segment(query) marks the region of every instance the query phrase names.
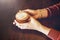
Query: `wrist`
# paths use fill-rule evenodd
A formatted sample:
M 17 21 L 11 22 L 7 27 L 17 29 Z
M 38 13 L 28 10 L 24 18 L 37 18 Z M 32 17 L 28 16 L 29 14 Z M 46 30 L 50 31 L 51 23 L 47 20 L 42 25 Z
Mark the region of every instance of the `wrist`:
M 39 18 L 47 18 L 48 16 L 48 10 L 46 9 L 37 9 L 37 11 Z
M 41 32 L 46 35 L 48 35 L 51 29 L 45 26 L 41 25 L 41 26 L 37 28 L 37 31 Z

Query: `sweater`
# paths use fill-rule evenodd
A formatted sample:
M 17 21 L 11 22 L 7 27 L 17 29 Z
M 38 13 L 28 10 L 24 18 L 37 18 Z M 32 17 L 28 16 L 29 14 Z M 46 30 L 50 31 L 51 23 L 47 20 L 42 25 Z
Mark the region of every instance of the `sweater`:
M 48 12 L 49 16 L 50 17 L 60 16 L 60 3 L 59 3 L 57 4 L 56 4 L 47 8 L 47 9 L 49 13 Z M 51 29 L 48 35 L 48 37 L 52 39 L 53 40 L 60 40 L 60 31 L 59 31 L 52 29 Z
M 60 40 L 60 31 L 59 31 L 52 29 L 51 29 L 48 35 L 48 37 L 52 39 L 53 40 Z

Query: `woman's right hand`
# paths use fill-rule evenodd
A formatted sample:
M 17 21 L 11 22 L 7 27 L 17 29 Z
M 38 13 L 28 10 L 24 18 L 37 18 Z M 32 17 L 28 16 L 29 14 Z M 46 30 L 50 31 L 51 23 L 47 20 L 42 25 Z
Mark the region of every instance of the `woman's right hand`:
M 27 12 L 27 13 L 36 19 L 38 19 L 40 15 L 37 10 L 27 9 L 23 10 L 21 10 L 26 12 Z
M 21 10 L 26 12 L 36 19 L 43 18 L 47 18 L 48 16 L 48 10 L 46 9 L 39 9 L 35 10 L 29 9 L 24 9 L 26 10 Z

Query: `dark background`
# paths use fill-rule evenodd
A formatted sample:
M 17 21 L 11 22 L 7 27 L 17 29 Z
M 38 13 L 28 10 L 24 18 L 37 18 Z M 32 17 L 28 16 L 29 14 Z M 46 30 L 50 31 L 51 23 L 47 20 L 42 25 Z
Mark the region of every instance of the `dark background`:
M 59 0 L 0 0 L 0 40 L 51 40 L 45 36 L 45 35 L 39 32 L 33 30 L 22 30 L 18 28 L 16 26 L 11 23 L 13 22 L 15 14 L 18 12 L 18 10 L 23 10 L 24 9 L 30 8 L 30 9 L 39 9 L 40 8 L 41 9 L 41 8 L 45 8 L 50 6 L 56 4 L 56 3 L 60 2 Z M 51 19 L 40 19 L 41 22 L 42 22 L 42 24 L 46 25 L 46 26 L 49 26 L 55 28 L 55 29 L 60 29 L 58 27 L 57 28 L 53 26 L 60 26 L 59 22 L 60 23 L 60 21 L 59 21 L 60 19 L 54 19 L 54 18 L 51 18 Z M 53 20 L 56 20 L 56 21 Z M 54 21 L 54 22 L 53 21 Z M 56 22 L 56 23 L 55 22 Z

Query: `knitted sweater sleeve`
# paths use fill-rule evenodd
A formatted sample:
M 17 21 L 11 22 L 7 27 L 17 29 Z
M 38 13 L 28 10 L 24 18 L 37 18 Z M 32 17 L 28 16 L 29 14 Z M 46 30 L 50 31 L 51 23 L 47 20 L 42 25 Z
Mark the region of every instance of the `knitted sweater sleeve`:
M 52 39 L 53 40 L 60 40 L 60 31 L 57 31 L 53 29 L 51 29 L 48 35 L 48 37 Z
M 48 6 L 50 7 L 46 8 L 48 11 L 48 16 L 50 17 L 54 16 L 58 16 L 59 15 L 60 17 L 60 3 L 54 5 L 52 6 Z

